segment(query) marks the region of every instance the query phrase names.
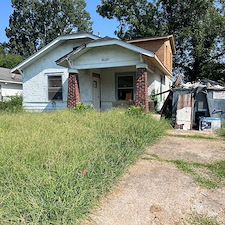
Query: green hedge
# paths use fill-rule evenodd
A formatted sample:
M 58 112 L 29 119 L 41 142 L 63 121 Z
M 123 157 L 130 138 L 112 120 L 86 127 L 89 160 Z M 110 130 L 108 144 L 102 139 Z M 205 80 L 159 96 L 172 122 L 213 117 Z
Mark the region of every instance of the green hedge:
M 23 107 L 22 105 L 23 101 L 22 97 L 18 96 L 12 96 L 7 98 L 9 98 L 9 99 L 5 101 L 0 101 L 0 112 L 4 112 L 4 111 L 8 112 L 12 112 L 14 113 L 23 111 Z

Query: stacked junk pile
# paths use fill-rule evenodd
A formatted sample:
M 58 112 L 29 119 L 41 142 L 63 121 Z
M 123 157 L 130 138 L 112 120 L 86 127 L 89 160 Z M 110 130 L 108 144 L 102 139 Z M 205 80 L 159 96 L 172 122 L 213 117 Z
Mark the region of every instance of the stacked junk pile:
M 198 129 L 204 131 L 214 131 L 220 128 L 222 123 L 225 123 L 225 86 L 220 83 L 213 81 L 205 79 L 193 83 L 189 83 L 178 85 L 179 79 L 175 82 L 161 110 L 161 115 L 164 116 L 168 114 L 168 112 L 172 113 L 171 117 L 174 127 L 178 129 L 188 130 L 193 129 Z

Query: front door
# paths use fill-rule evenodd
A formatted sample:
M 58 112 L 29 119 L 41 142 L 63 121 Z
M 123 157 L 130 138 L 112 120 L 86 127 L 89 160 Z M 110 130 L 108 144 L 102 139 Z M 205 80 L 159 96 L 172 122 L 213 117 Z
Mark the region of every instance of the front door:
M 93 74 L 93 82 L 92 80 L 93 84 L 92 83 L 93 91 L 93 99 L 94 109 L 98 111 L 100 110 L 100 75 L 96 74 Z

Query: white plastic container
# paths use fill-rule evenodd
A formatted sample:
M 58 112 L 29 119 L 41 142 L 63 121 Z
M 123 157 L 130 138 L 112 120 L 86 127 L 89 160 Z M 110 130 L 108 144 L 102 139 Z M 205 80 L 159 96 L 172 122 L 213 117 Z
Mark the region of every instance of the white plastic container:
M 204 117 L 201 117 L 199 121 L 199 130 L 202 131 L 215 131 L 221 128 L 221 118 Z

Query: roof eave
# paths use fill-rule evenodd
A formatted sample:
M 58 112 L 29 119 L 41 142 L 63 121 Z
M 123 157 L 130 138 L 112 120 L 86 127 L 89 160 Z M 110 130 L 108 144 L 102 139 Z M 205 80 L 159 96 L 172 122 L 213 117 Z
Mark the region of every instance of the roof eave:
M 67 67 L 70 68 L 70 64 L 69 62 L 71 58 L 72 57 L 79 53 L 80 52 L 82 52 L 85 48 L 86 50 L 86 44 L 84 44 L 82 45 L 76 49 L 66 55 L 55 61 L 57 65 L 63 66 L 65 67 L 69 66 Z M 68 66 L 65 66 L 66 65 Z
M 17 68 L 14 69 L 16 70 L 11 69 L 10 72 L 16 74 L 21 75 L 22 75 L 21 72 L 22 71 Z M 12 71 L 13 71 L 14 72 L 12 72 Z
M 171 79 L 173 76 L 171 72 L 166 68 L 156 55 L 155 56 L 154 58 L 153 58 L 158 66 L 157 66 L 160 70 L 162 72 Z
M 2 83 L 8 83 L 17 84 L 21 84 L 22 86 L 23 82 L 15 81 L 1 80 L 0 81 Z
M 95 40 L 99 38 L 98 36 L 93 35 L 86 33 L 82 34 L 80 34 L 68 35 L 60 36 L 55 39 L 44 47 L 26 59 L 19 64 L 15 67 L 12 70 L 11 68 L 11 73 L 13 73 L 22 74 L 18 71 L 21 70 L 22 70 L 26 64 L 27 64 L 43 53 L 51 47 L 58 43 L 58 42 L 68 40 L 74 39 L 78 39 L 87 38 Z
M 170 35 L 168 36 L 171 44 L 171 49 L 172 47 L 173 54 L 176 54 L 175 42 L 174 37 L 173 35 Z

